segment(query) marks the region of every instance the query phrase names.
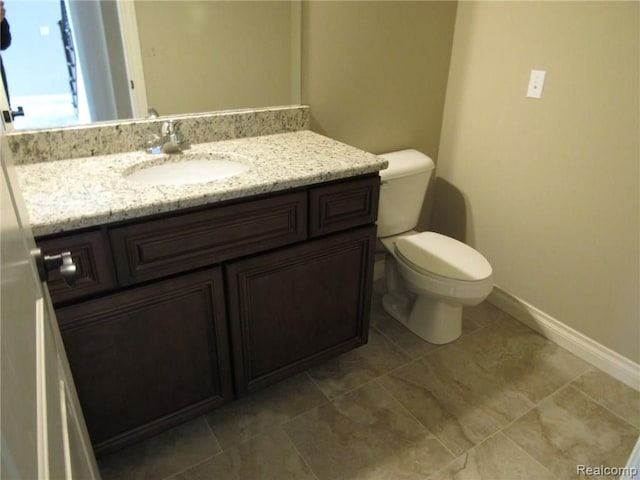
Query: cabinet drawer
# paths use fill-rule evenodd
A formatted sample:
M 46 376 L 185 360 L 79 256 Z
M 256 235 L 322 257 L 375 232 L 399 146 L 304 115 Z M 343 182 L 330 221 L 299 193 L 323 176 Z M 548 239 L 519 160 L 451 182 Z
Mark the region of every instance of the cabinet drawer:
M 78 273 L 76 284 L 72 287 L 68 286 L 57 271 L 49 272 L 47 283 L 52 300 L 54 304 L 82 298 L 94 294 L 110 290 L 115 287 L 115 276 L 113 271 L 106 238 L 100 230 L 78 234 L 73 234 L 46 240 L 37 240 L 37 244 L 41 249 L 44 255 L 55 255 L 66 251 L 70 251 Z
M 110 230 L 110 236 L 118 279 L 123 286 L 185 271 L 302 240 L 306 239 L 306 219 L 307 205 L 305 191 L 213 208 L 209 210 L 143 222 Z
M 376 222 L 377 216 L 380 180 L 378 175 L 310 189 L 310 204 L 309 233 L 311 237 L 327 234 L 350 228 Z

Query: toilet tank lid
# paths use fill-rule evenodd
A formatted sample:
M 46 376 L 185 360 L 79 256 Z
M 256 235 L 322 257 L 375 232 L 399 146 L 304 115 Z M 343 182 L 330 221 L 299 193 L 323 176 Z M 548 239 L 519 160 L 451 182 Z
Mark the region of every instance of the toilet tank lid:
M 484 256 L 468 245 L 452 238 L 433 232 L 423 232 L 413 235 L 400 236 L 395 243 L 396 251 L 403 257 L 416 266 L 423 270 L 441 276 L 453 279 L 469 281 L 477 281 L 486 279 L 492 275 L 492 270 L 491 266 Z
M 384 181 L 395 178 L 399 178 L 410 175 L 423 172 L 428 172 L 434 169 L 434 163 L 431 158 L 415 149 L 404 150 L 386 153 L 378 155 L 380 157 L 388 161 L 388 167 L 380 171 L 380 175 Z

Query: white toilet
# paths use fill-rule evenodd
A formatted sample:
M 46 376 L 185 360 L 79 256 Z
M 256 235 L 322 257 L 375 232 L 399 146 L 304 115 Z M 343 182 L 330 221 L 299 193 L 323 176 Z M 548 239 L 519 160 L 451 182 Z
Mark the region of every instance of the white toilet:
M 463 306 L 478 305 L 489 295 L 493 287 L 492 268 L 488 261 L 478 252 L 469 246 L 452 238 L 433 232 L 417 232 L 412 229 L 416 226 L 434 164 L 430 158 L 416 150 L 405 150 L 378 155 L 389 162 L 388 168 L 380 171 L 381 183 L 379 209 L 377 222 L 379 238 L 386 249 L 385 269 L 388 293 L 383 296 L 383 307 L 393 317 L 426 341 L 436 344 L 450 343 L 461 335 Z

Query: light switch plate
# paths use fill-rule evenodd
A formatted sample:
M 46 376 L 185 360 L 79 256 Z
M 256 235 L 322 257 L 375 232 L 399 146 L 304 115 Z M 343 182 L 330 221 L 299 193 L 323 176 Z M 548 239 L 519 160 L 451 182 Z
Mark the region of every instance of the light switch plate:
M 527 92 L 527 97 L 540 99 L 542 95 L 546 73 L 546 71 L 540 70 L 532 70 L 529 81 Z

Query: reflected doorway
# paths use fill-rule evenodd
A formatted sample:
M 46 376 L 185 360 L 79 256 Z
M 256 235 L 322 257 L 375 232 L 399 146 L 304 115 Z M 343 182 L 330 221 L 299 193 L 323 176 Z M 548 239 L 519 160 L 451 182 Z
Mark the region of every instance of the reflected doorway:
M 79 124 L 78 98 L 85 92 L 78 92 L 77 63 L 70 23 L 66 10 L 66 4 L 59 0 L 37 1 L 18 1 L 6 0 L 7 18 L 11 27 L 12 45 L 2 53 L 4 66 L 7 74 L 11 108 L 15 113 L 21 106 L 25 116 L 14 116 L 13 129 L 30 129 Z M 66 42 L 62 32 L 66 32 Z
M 124 55 L 117 2 L 106 0 L 93 1 L 73 0 L 5 0 L 6 15 L 11 27 L 12 45 L 1 53 L 8 79 L 9 97 L 11 108 L 14 112 L 23 106 L 24 116 L 15 116 L 11 129 L 37 129 L 73 125 L 131 117 L 132 111 L 127 74 L 121 67 L 113 70 L 112 65 L 124 65 Z

